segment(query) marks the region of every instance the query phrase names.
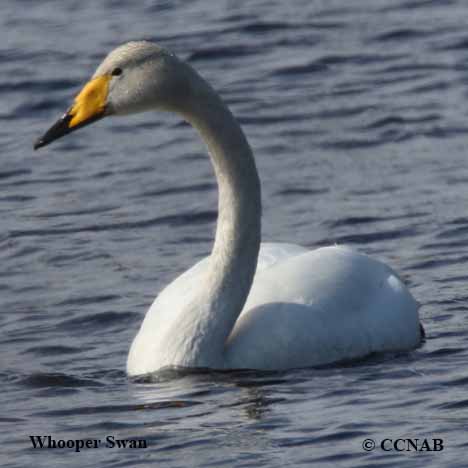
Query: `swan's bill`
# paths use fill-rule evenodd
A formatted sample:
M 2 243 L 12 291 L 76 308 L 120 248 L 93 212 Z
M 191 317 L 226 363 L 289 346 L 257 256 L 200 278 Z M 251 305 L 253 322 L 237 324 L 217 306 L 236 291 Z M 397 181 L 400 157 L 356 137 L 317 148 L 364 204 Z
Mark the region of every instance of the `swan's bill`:
M 103 117 L 106 111 L 106 105 L 109 89 L 109 83 L 111 79 L 111 75 L 104 75 L 91 79 L 76 97 L 73 104 L 67 112 L 40 138 L 34 143 L 34 149 L 38 149 L 67 134 L 73 131 L 96 121 Z

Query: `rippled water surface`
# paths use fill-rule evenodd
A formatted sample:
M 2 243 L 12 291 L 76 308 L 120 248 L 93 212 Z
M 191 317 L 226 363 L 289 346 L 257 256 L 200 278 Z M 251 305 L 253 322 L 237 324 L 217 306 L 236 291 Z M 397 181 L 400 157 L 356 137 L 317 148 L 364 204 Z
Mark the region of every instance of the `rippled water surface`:
M 0 6 L 0 201 L 1 405 L 2 439 L 0 453 L 1 466 L 28 467 L 239 466 L 466 467 L 468 408 L 468 286 L 468 103 L 468 3 L 462 0 L 246 1 L 34 1 L 3 0 Z M 415 352 L 374 357 L 351 365 L 273 373 L 243 372 L 169 372 L 131 382 L 124 373 L 127 350 L 150 303 L 164 285 L 210 251 L 216 218 L 216 187 L 204 148 L 194 131 L 173 116 L 154 114 L 102 121 L 34 154 L 31 143 L 60 115 L 103 57 L 114 46 L 135 37 L 155 40 L 188 61 L 218 89 L 242 124 L 254 150 L 263 186 L 263 239 L 288 241 L 314 248 L 335 243 L 346 244 L 388 262 L 401 273 L 422 305 L 421 314 L 428 341 Z M 137 449 L 33 449 L 28 435 L 50 435 L 57 439 L 145 439 L 149 447 Z M 443 452 L 385 452 L 378 447 L 383 438 L 443 438 Z M 378 449 L 367 453 L 361 446 L 366 438 L 375 439 Z

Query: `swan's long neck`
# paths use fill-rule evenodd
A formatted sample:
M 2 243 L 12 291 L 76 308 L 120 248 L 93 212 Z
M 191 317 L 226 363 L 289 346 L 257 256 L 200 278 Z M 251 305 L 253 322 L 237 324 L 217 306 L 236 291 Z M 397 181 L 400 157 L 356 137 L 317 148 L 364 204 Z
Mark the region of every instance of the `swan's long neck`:
M 261 196 L 259 179 L 251 149 L 239 125 L 229 110 L 209 85 L 197 76 L 201 83 L 196 84 L 197 93 L 191 99 L 183 114 L 192 126 L 196 128 L 207 145 L 216 177 L 219 191 L 218 210 L 218 220 L 214 245 L 209 262 L 209 268 L 204 282 L 197 285 L 199 291 L 195 300 L 186 307 L 182 314 L 182 320 L 176 333 L 181 333 L 180 352 L 180 365 L 222 367 L 224 345 L 244 305 L 250 290 L 256 268 L 261 236 Z

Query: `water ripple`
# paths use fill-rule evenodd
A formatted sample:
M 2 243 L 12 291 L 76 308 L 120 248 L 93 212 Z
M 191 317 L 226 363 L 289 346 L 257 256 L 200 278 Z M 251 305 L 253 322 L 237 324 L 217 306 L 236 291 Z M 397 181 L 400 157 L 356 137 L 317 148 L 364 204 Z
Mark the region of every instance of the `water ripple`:
M 468 3 L 461 0 L 434 0 L 289 2 L 144 2 L 141 9 L 128 0 L 65 2 L 41 2 L 4 0 L 0 22 L 2 77 L 0 200 L 0 258 L 2 389 L 3 459 L 13 467 L 37 465 L 129 466 L 285 466 L 464 466 L 467 358 L 468 172 L 466 164 L 467 29 Z M 418 302 L 427 337 L 423 346 L 406 353 L 387 353 L 356 362 L 282 372 L 225 371 L 171 369 L 131 379 L 124 373 L 128 349 L 154 296 L 169 282 L 211 250 L 217 213 L 215 186 L 203 146 L 181 118 L 150 113 L 130 118 L 110 118 L 44 149 L 43 158 L 32 153 L 32 142 L 65 108 L 108 51 L 123 40 L 151 38 L 189 61 L 222 95 L 245 130 L 258 164 L 265 208 L 262 220 L 264 238 L 313 246 L 350 242 L 360 251 L 377 256 L 405 275 Z M 72 457 L 67 450 L 33 452 L 26 434 L 43 434 L 62 439 L 138 438 L 148 440 L 149 450 L 138 451 L 102 449 Z M 447 449 L 433 458 L 361 450 L 364 438 L 379 440 L 404 434 L 422 439 L 435 435 L 445 440 Z
M 217 212 L 213 211 L 207 211 L 195 213 L 182 213 L 177 215 L 173 215 L 129 222 L 124 222 L 108 224 L 99 224 L 79 227 L 44 229 L 16 230 L 9 231 L 9 237 L 13 239 L 17 238 L 33 236 L 45 236 L 80 233 L 87 232 L 98 232 L 120 230 L 131 230 L 141 228 L 145 228 L 160 225 L 168 225 L 176 227 L 182 225 L 211 223 L 217 219 Z
M 68 387 L 76 388 L 79 387 L 91 387 L 102 386 L 102 384 L 95 380 L 86 379 L 58 373 L 35 373 L 21 379 L 19 383 L 24 386 L 33 388 Z

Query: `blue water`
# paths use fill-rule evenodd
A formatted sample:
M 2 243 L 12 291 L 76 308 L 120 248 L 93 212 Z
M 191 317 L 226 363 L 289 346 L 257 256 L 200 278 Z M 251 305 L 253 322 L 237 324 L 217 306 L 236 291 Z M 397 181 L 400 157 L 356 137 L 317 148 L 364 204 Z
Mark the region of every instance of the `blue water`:
M 0 282 L 1 430 L 0 465 L 7 467 L 155 467 L 282 467 L 286 466 L 353 467 L 467 467 L 468 363 L 468 123 L 468 3 L 463 0 L 245 1 L 35 1 L 3 0 L 0 7 Z M 274 373 L 242 372 L 170 372 L 132 382 L 125 376 L 126 353 L 147 309 L 160 288 L 210 251 L 216 219 L 216 188 L 205 150 L 196 133 L 173 116 L 153 114 L 101 121 L 33 154 L 32 144 L 64 111 L 106 53 L 124 41 L 143 38 L 154 40 L 188 60 L 222 95 L 240 121 L 255 152 L 263 189 L 263 239 L 288 241 L 314 248 L 335 243 L 346 244 L 386 261 L 402 274 L 421 305 L 421 317 L 427 333 L 427 343 L 413 352 L 372 357 L 352 365 Z M 56 439 L 145 439 L 148 448 L 46 449 L 33 449 L 28 435 L 50 435 Z M 379 444 L 385 438 L 443 439 L 443 451 L 383 451 Z M 376 441 L 377 449 L 366 453 L 361 446 L 367 437 Z

